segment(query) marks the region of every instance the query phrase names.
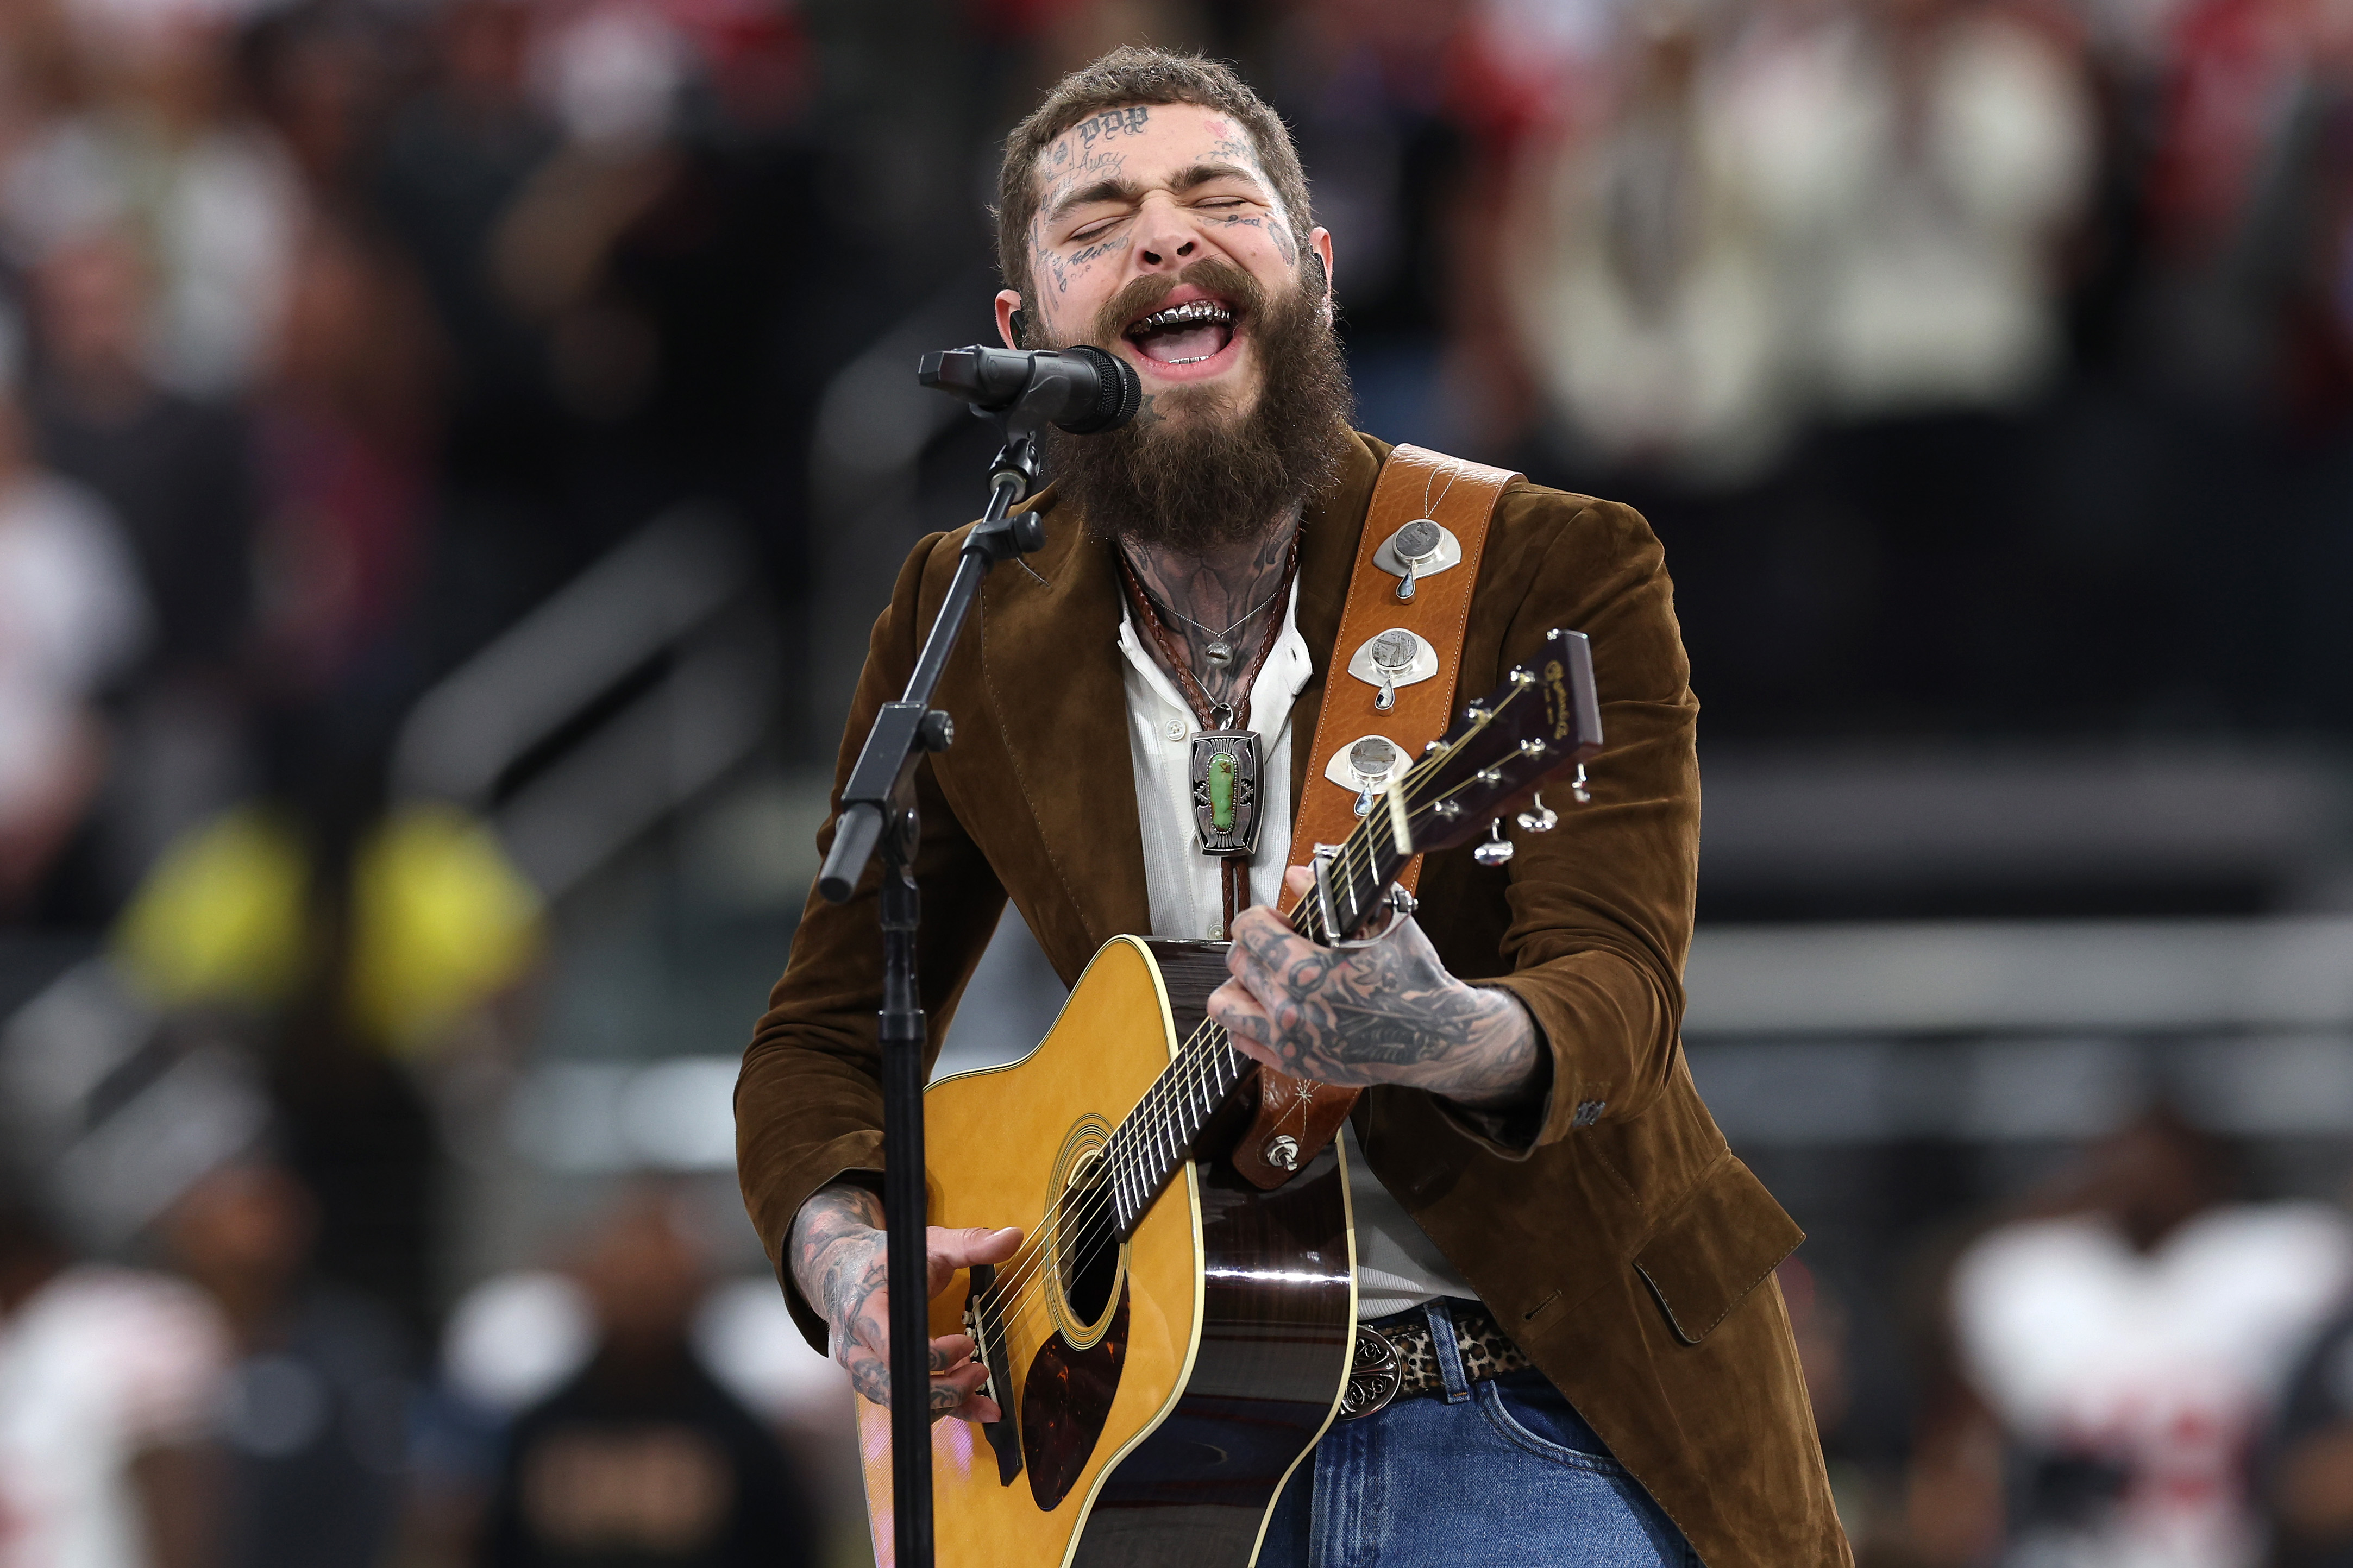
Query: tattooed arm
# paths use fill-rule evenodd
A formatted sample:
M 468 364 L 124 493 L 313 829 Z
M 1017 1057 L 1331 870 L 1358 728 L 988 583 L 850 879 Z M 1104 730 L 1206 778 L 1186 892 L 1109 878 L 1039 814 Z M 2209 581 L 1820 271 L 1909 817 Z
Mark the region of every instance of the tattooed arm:
M 1345 1086 L 1398 1083 L 1427 1089 L 1474 1110 L 1499 1110 L 1535 1096 L 1544 1083 L 1546 1061 L 1533 1020 L 1525 1007 L 1507 991 L 1471 985 L 1450 975 L 1425 934 L 1410 919 L 1371 946 L 1335 951 L 1306 942 L 1262 906 L 1238 917 L 1228 966 L 1232 977 L 1210 997 L 1209 1011 L 1246 1055 L 1293 1077 Z M 1287 875 L 1302 891 L 1307 873 L 1295 868 Z
M 889 1404 L 887 1258 L 881 1199 L 862 1185 L 839 1182 L 821 1189 L 801 1207 L 792 1227 L 788 1248 L 795 1282 L 828 1321 L 832 1356 L 844 1367 L 860 1394 L 881 1405 Z M 933 1339 L 930 1347 L 930 1410 L 934 1420 L 948 1414 L 980 1421 L 997 1421 L 1002 1414 L 994 1401 L 977 1392 L 987 1370 L 972 1359 L 975 1347 L 969 1336 L 956 1334 Z M 928 1235 L 929 1291 L 937 1295 L 955 1270 L 976 1263 L 996 1263 L 1009 1258 L 1021 1241 L 1019 1230 L 954 1229 L 933 1226 Z

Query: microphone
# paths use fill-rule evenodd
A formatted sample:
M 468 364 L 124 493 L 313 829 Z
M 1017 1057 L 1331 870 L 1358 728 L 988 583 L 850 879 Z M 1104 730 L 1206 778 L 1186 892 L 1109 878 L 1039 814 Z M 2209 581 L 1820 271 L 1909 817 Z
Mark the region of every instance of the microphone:
M 1111 353 L 1085 344 L 1057 351 L 1017 351 L 975 346 L 923 355 L 917 374 L 922 385 L 962 395 L 978 412 L 1000 412 L 1026 403 L 1067 432 L 1082 435 L 1103 432 L 1125 424 L 1138 412 L 1142 396 L 1141 381 L 1134 368 Z

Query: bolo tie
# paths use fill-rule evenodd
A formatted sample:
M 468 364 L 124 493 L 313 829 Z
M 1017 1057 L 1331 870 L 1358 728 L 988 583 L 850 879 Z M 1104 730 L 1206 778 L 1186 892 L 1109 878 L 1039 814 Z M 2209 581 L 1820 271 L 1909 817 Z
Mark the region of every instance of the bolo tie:
M 1229 938 L 1235 918 L 1250 904 L 1249 869 L 1258 839 L 1261 773 L 1260 736 L 1249 727 L 1251 691 L 1289 617 L 1283 613 L 1273 616 L 1239 683 L 1240 705 L 1213 702 L 1194 674 L 1123 552 L 1114 550 L 1132 605 L 1155 644 L 1199 726 L 1192 739 L 1188 778 L 1200 852 L 1220 861 L 1223 911 L 1221 934 Z M 1271 603 L 1287 599 L 1297 567 L 1296 537 L 1287 552 L 1283 575 Z

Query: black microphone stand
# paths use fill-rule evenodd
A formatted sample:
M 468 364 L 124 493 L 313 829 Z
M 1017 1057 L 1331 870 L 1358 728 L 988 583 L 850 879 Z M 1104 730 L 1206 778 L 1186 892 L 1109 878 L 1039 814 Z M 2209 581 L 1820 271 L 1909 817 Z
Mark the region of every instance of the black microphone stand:
M 1067 393 L 1059 373 L 1040 376 L 1002 416 L 1005 443 L 991 465 L 989 502 L 964 544 L 945 599 L 901 700 L 881 706 L 841 796 L 835 838 L 819 876 L 819 891 L 835 904 L 850 899 L 878 846 L 882 857 L 880 901 L 884 955 L 883 998 L 879 1030 L 882 1071 L 895 1563 L 901 1568 L 933 1568 L 934 1555 L 929 1396 L 927 1220 L 923 1095 L 925 1025 L 915 975 L 920 900 L 913 872 L 921 831 L 911 783 L 922 754 L 944 751 L 954 740 L 951 716 L 929 707 L 929 700 L 990 567 L 1044 544 L 1042 518 L 1011 511 L 1037 481 L 1039 432 Z

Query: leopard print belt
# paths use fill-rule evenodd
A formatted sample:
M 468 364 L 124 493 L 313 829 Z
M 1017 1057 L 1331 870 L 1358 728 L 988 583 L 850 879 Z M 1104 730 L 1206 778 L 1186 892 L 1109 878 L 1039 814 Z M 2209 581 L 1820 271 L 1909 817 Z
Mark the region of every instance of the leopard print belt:
M 1349 1379 L 1339 1410 L 1339 1419 L 1356 1419 L 1375 1414 L 1396 1399 L 1443 1393 L 1444 1382 L 1432 1333 L 1426 1319 L 1419 1315 L 1381 1327 L 1358 1323 Z M 1482 1381 L 1532 1365 L 1483 1306 L 1466 1302 L 1448 1309 L 1467 1380 Z

